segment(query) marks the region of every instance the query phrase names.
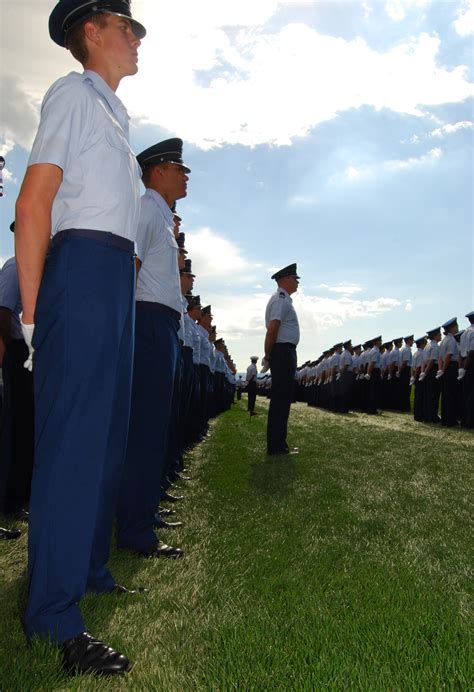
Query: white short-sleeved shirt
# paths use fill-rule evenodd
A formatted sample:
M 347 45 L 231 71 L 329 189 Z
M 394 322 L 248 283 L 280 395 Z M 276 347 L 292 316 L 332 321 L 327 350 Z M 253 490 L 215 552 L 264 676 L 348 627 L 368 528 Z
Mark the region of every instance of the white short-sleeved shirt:
M 200 364 L 204 364 L 210 368 L 211 347 L 211 343 L 209 341 L 209 335 L 206 329 L 199 324 L 196 325 L 199 334 L 201 338 L 200 343 Z
M 0 271 L 0 306 L 9 310 L 11 314 L 10 337 L 15 340 L 23 338 L 20 323 L 20 315 L 22 311 L 21 297 L 20 293 L 15 256 L 7 260 Z
M 202 338 L 196 322 L 186 313 L 185 319 L 189 324 L 191 328 L 192 339 L 193 357 L 193 364 L 198 365 L 201 363 L 201 344 Z
M 430 340 L 427 344 L 424 349 L 424 364 L 425 364 L 432 360 L 438 361 L 439 353 L 439 347 L 438 343 L 434 340 Z
M 247 382 L 256 381 L 257 379 L 257 368 L 255 364 L 256 363 L 251 363 L 248 367 L 246 373 L 246 380 Z
M 412 364 L 412 348 L 407 345 L 406 345 L 401 349 L 400 353 L 401 357 L 401 362 L 405 362 L 409 368 Z
M 389 366 L 390 364 L 394 364 L 398 366 L 400 365 L 400 351 L 398 347 L 393 347 L 393 348 L 390 352 L 388 359 Z
M 136 236 L 140 207 L 140 185 L 141 171 L 135 156 L 129 144 L 129 116 L 121 101 L 107 84 L 96 72 L 85 70 L 83 74 L 73 72 L 55 82 L 47 92 L 42 103 L 40 123 L 27 165 L 49 163 L 57 166 L 63 170 L 63 178 L 52 207 L 52 236 L 64 229 L 90 229 L 113 233 L 134 242 Z
M 370 351 L 368 357 L 368 362 L 370 363 L 374 363 L 374 367 L 380 369 L 381 365 L 381 356 L 380 351 L 378 347 L 373 347 Z
M 147 189 L 141 200 L 141 207 L 137 238 L 137 255 L 142 263 L 138 276 L 136 295 L 136 300 L 160 303 L 169 307 L 180 313 L 182 312 L 182 299 L 178 263 L 179 249 L 173 233 L 173 215 L 168 205 L 160 194 L 152 189 Z
M 452 334 L 446 334 L 440 343 L 439 348 L 439 358 L 444 359 L 449 353 L 451 356 L 451 362 L 458 362 L 459 358 L 459 349 L 456 340 Z
M 215 355 L 216 353 L 215 371 L 224 374 L 226 371 L 227 366 L 225 360 L 223 353 L 217 350 L 216 349 Z
M 184 346 L 188 347 L 193 348 L 192 320 L 187 313 L 188 302 L 184 295 L 182 295 L 182 329 Z
M 266 309 L 265 316 L 266 328 L 273 319 L 280 321 L 280 325 L 276 341 L 276 343 L 291 343 L 297 346 L 300 336 L 299 325 L 297 315 L 290 295 L 282 288 L 278 288 L 278 290 L 273 294 L 268 303 Z
M 412 365 L 413 369 L 421 368 L 423 364 L 423 358 L 424 354 L 422 348 L 417 348 L 413 357 Z
M 474 351 L 474 325 L 471 324 L 463 333 L 460 340 L 460 353 L 463 358 L 467 357 L 467 356 L 470 351 Z
M 341 370 L 344 366 L 347 366 L 346 371 L 351 372 L 353 367 L 352 354 L 347 350 L 343 350 L 343 351 L 340 356 L 339 366 Z

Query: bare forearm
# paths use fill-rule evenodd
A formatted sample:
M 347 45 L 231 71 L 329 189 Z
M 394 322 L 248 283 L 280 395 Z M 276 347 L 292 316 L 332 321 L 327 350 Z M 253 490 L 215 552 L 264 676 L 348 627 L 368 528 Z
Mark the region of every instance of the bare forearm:
M 39 164 L 28 168 L 16 206 L 15 239 L 15 247 L 20 288 L 23 310 L 23 323 L 28 324 L 33 324 L 37 297 L 43 273 L 46 254 L 48 249 L 51 231 L 51 214 L 53 202 L 62 180 L 62 170 L 50 164 Z

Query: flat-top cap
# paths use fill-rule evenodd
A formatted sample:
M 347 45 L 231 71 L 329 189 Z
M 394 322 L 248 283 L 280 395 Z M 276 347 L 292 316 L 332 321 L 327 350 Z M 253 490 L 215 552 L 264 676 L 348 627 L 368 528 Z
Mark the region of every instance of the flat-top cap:
M 346 348 L 347 348 L 352 345 L 351 339 L 348 340 L 344 342 L 343 343 L 343 347 Z
M 297 264 L 293 263 L 275 273 L 275 274 L 271 276 L 271 279 L 276 280 L 289 276 L 294 276 L 298 279 L 300 278 L 297 273 Z
M 251 356 L 250 360 L 253 362 L 257 362 L 258 360 L 258 356 Z
M 434 336 L 435 335 L 441 331 L 441 327 L 437 327 L 427 331 L 427 335 L 430 337 Z
M 102 13 L 112 14 L 129 20 L 131 24 L 134 34 L 140 39 L 144 38 L 146 31 L 145 27 L 133 18 L 131 12 L 131 4 L 130 0 L 60 0 L 54 8 L 49 18 L 49 30 L 50 36 L 54 42 L 63 47 L 67 47 L 67 41 L 70 30 L 79 23 L 84 21 L 97 14 Z
M 208 305 L 202 308 L 202 314 L 205 315 L 211 315 L 211 305 Z
M 412 339 L 414 339 L 414 335 L 412 334 L 413 335 L 405 336 L 404 339 L 406 341 Z
M 374 345 L 376 341 L 382 341 L 382 337 L 381 335 L 371 339 L 368 343 L 368 344 L 373 346 Z
M 190 275 L 191 277 L 195 277 L 195 276 L 192 271 L 192 260 L 190 259 L 185 259 L 184 264 L 184 268 L 180 270 L 180 273 Z
M 444 323 L 442 326 L 443 329 L 447 329 L 454 325 L 455 324 L 457 324 L 457 317 L 454 317 Z
M 186 173 L 190 173 L 190 169 L 183 161 L 182 155 L 183 147 L 183 141 L 178 138 L 170 138 L 154 145 L 148 148 L 137 155 L 137 161 L 144 172 L 148 167 L 162 163 L 172 163 L 181 166 Z
M 415 338 L 415 343 L 417 346 L 422 343 L 426 341 L 426 336 L 423 336 L 416 339 Z
M 473 318 L 474 316 L 474 311 L 472 311 L 468 313 L 464 316 L 467 318 Z

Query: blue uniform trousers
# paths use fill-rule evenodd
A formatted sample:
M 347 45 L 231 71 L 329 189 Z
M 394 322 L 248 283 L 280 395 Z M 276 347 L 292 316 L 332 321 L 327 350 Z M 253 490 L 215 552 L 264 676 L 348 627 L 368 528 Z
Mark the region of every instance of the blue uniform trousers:
M 161 311 L 158 304 L 137 302 L 131 414 L 126 458 L 120 490 L 117 515 L 117 547 L 139 552 L 148 548 L 157 541 L 154 531 L 156 512 L 160 501 L 162 477 L 166 458 L 167 440 L 179 343 L 177 333 L 179 326 L 179 314 L 175 317 L 172 310 Z
M 271 396 L 268 415 L 267 434 L 267 452 L 271 454 L 281 452 L 288 449 L 286 440 L 288 420 L 293 395 L 294 379 L 297 364 L 296 347 L 289 343 L 275 343 L 270 358 L 270 366 L 272 379 Z
M 54 238 L 46 261 L 35 312 L 34 349 L 35 429 L 35 458 L 30 506 L 29 539 L 29 597 L 25 617 L 26 633 L 30 637 L 36 634 L 60 643 L 86 630 L 78 605 L 86 590 L 108 591 L 116 584 L 107 566 L 118 488 L 126 446 L 130 402 L 133 337 L 135 271 L 132 243 L 109 233 L 86 232 L 87 238 L 75 230 L 61 233 L 62 239 Z

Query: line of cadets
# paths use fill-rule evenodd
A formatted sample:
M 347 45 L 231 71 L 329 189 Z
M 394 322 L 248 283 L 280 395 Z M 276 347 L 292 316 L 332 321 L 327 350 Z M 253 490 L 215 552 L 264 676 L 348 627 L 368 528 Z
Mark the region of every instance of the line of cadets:
M 308 361 L 298 367 L 295 379 L 295 400 L 338 413 L 346 413 L 352 410 L 376 415 L 380 409 L 411 413 L 411 393 L 414 386 L 413 413 L 415 421 L 440 424 L 449 427 L 460 426 L 474 428 L 474 310 L 466 315 L 470 326 L 460 331 L 456 317 L 416 339 L 412 335 L 383 342 L 381 335 L 358 345 L 352 345 L 351 340 L 339 343 L 327 350 L 315 361 Z M 269 397 L 271 389 L 271 375 L 265 375 L 258 380 L 258 394 Z M 413 354 L 413 344 L 417 348 Z

